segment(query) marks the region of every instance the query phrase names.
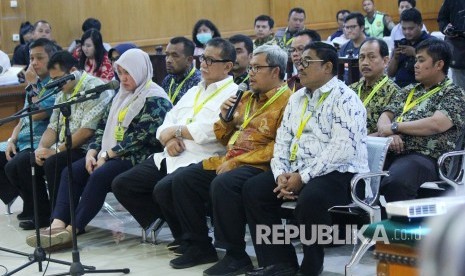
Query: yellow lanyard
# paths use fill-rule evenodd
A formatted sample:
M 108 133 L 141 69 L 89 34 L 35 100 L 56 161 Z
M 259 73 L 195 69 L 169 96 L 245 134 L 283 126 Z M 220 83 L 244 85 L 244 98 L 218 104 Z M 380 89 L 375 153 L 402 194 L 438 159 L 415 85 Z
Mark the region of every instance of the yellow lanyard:
M 294 39 L 294 37 L 291 37 L 288 41 L 287 38 L 286 32 L 283 37 L 283 41 L 285 46 L 288 46 Z
M 264 105 L 251 116 L 249 118 L 252 103 L 253 99 L 252 94 L 251 94 L 247 103 L 244 115 L 244 120 L 240 127 L 240 129 L 233 134 L 230 139 L 228 143 L 228 144 L 233 145 L 236 141 L 241 131 L 244 130 L 253 118 L 264 111 L 264 110 L 272 104 L 288 89 L 288 85 L 285 85 L 280 88 L 279 89 Z
M 403 110 L 401 115 L 397 117 L 396 121 L 398 122 L 402 122 L 403 120 L 403 116 L 414 107 L 416 106 L 425 100 L 429 98 L 435 94 L 439 91 L 444 87 L 446 87 L 452 83 L 452 81 L 448 80 L 443 86 L 439 86 L 430 91 L 416 99 L 412 101 L 413 95 L 416 91 L 416 87 L 411 90 L 406 101 L 404 105 Z
M 174 103 L 174 101 L 178 95 L 181 89 L 184 84 L 195 72 L 195 68 L 196 69 L 193 65 L 193 67 L 189 73 L 182 81 L 175 90 L 174 94 L 172 96 L 172 85 L 173 85 L 175 81 L 174 78 L 172 78 L 170 84 L 168 94 L 168 96 L 171 102 Z
M 83 83 L 87 76 L 87 73 L 84 72 L 79 81 L 75 87 L 72 94 L 71 95 L 68 99 L 70 99 L 76 96 L 80 90 L 83 84 Z M 61 123 L 60 140 L 61 142 L 63 137 L 64 139 L 64 132 L 65 128 L 64 127 L 65 122 L 65 118 L 66 117 L 62 116 Z M 62 96 L 64 98 L 66 97 L 64 93 Z
M 197 103 L 199 99 L 201 93 L 202 87 L 199 87 L 194 102 L 193 110 L 194 110 L 192 118 L 187 119 L 186 124 L 190 124 L 205 105 L 212 99 L 231 84 L 233 83 L 233 82 L 232 78 L 231 80 L 227 82 L 220 87 L 214 92 L 206 98 L 203 102 L 198 105 Z
M 41 98 L 44 93 L 46 90 L 45 86 L 53 80 L 50 79 L 42 88 L 38 94 L 38 96 L 36 97 Z
M 379 90 L 388 80 L 388 76 L 385 76 L 373 89 L 367 97 L 363 101 L 363 105 L 366 107 L 373 97 Z M 363 84 L 359 87 L 358 91 L 358 95 L 361 100 L 361 89 L 363 85 Z
M 296 135 L 296 139 L 293 144 L 291 148 L 290 160 L 291 162 L 296 160 L 298 148 L 298 141 L 299 141 L 305 127 L 311 117 L 312 117 L 313 113 L 312 111 L 304 118 L 308 104 L 308 99 L 306 96 L 305 101 L 302 110 L 300 118 L 300 122 Z M 328 92 L 322 93 L 316 105 L 315 110 L 318 109 L 318 108 L 329 95 L 332 90 Z

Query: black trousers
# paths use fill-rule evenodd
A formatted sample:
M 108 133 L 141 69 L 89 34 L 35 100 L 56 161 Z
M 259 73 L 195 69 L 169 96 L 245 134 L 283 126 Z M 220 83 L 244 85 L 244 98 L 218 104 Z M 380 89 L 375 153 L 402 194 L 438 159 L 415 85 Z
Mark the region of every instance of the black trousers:
M 251 176 L 262 171 L 253 167 L 243 166 L 217 176 L 215 170 L 204 170 L 201 162 L 187 167 L 178 169 L 170 181 L 156 187 L 155 194 L 164 214 L 168 221 L 168 216 L 180 226 L 182 230 L 182 239 L 190 242 L 199 243 L 210 243 L 211 239 L 208 235 L 208 230 L 206 218 L 207 214 L 207 207 L 210 202 L 210 187 L 217 187 L 221 185 L 225 185 L 231 187 L 235 186 L 237 187 Z M 215 225 L 219 225 L 216 219 L 220 217 L 233 215 L 230 213 L 225 213 L 225 210 L 213 210 Z M 156 193 L 163 188 L 168 191 L 171 185 L 171 198 L 167 196 L 162 197 L 166 200 L 162 203 L 158 198 L 164 193 Z M 215 235 L 225 236 L 221 225 L 218 233 L 215 226 Z M 244 231 L 245 223 L 242 226 L 242 232 Z M 242 233 L 241 238 L 243 243 L 244 236 Z M 172 212 L 173 208 L 175 212 Z
M 260 174 L 250 179 L 244 184 L 242 193 L 247 219 L 259 265 L 260 266 L 266 266 L 278 263 L 287 263 L 298 266 L 295 250 L 292 244 L 257 244 L 257 225 L 263 225 L 271 228 L 274 225 L 281 225 L 280 210 L 282 202 L 273 191 L 276 185 L 272 172 L 268 171 Z M 350 203 L 350 181 L 353 175 L 352 173 L 341 173 L 336 171 L 323 176 L 317 177 L 306 183 L 300 192 L 294 213 L 298 224 L 305 226 L 305 238 L 308 240 L 312 239 L 312 233 L 311 229 L 312 225 L 332 225 L 331 218 L 327 208 L 337 205 L 344 205 Z M 318 272 L 323 265 L 324 257 L 324 245 L 316 243 L 308 245 L 303 245 L 304 257 L 300 269 L 305 275 L 318 275 Z
M 35 165 L 35 176 L 38 205 L 39 219 L 45 221 L 50 219 L 50 211 L 53 206 L 51 206 L 45 182 L 44 175 L 47 179 L 50 196 L 54 205 L 58 188 L 61 173 L 67 165 L 66 150 L 50 157 L 45 161 L 43 166 L 39 166 Z M 33 198 L 31 174 L 31 168 L 29 154 L 30 151 L 23 151 L 14 156 L 16 157 L 6 164 L 5 169 L 6 174 L 11 184 L 15 185 L 19 190 L 24 203 L 24 211 L 28 214 L 33 214 Z M 72 160 L 73 162 L 85 156 L 83 149 L 73 149 L 71 152 Z
M 436 160 L 418 153 L 413 153 L 409 154 L 396 156 L 388 156 L 386 163 L 387 170 L 389 170 L 390 175 L 382 179 L 380 186 L 380 192 L 385 198 L 387 202 L 414 199 L 417 197 L 419 187 L 425 182 L 439 180 L 438 169 Z
M 10 182 L 6 174 L 5 169 L 6 164 L 7 165 L 8 161 L 6 158 L 5 152 L 0 152 L 0 199 L 6 204 L 8 204 L 12 200 L 19 195 L 20 195 L 20 190 L 14 185 Z M 16 156 L 10 161 L 15 162 L 15 158 L 18 156 Z M 23 151 L 26 152 L 31 152 L 29 151 L 31 150 L 27 149 Z M 29 214 L 32 215 L 32 213 Z
M 112 183 L 112 191 L 117 199 L 131 214 L 144 229 L 150 226 L 156 219 L 160 218 L 161 212 L 159 205 L 153 199 L 152 194 L 157 182 L 166 176 L 166 168 L 165 161 L 163 161 L 160 170 L 156 167 L 152 155 L 148 159 L 133 167 L 129 170 L 117 176 Z

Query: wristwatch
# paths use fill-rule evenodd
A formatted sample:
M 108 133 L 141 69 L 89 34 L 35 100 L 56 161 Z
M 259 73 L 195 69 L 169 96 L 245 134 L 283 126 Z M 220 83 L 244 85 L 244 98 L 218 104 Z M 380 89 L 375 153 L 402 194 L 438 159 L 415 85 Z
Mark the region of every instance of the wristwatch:
M 391 125 L 391 131 L 395 134 L 397 134 L 399 132 L 398 129 L 398 124 L 397 122 L 393 122 Z
M 101 158 L 102 158 L 106 161 L 108 161 L 110 158 L 107 151 L 106 151 L 101 154 Z
M 175 132 L 175 138 L 182 138 L 182 127 L 181 125 L 179 126 L 178 127 Z

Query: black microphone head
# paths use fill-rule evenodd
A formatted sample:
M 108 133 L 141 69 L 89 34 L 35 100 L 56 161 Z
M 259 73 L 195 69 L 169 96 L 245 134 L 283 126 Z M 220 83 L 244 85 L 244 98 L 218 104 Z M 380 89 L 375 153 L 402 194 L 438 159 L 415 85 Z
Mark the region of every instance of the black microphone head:
M 248 85 L 245 83 L 241 83 L 240 85 L 239 83 L 238 90 L 238 91 L 242 91 L 244 92 L 248 90 Z
M 109 82 L 108 85 L 109 88 L 107 89 L 111 89 L 114 90 L 118 89 L 120 84 L 119 81 L 115 80 L 113 80 Z

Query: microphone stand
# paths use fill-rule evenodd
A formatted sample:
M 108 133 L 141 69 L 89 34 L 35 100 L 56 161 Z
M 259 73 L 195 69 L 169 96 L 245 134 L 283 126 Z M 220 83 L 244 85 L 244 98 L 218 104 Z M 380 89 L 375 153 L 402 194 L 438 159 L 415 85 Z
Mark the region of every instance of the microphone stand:
M 72 241 L 73 245 L 72 252 L 72 263 L 46 258 L 45 252 L 40 245 L 40 237 L 38 225 L 38 217 L 37 208 L 38 202 L 35 200 L 37 195 L 35 184 L 34 166 L 35 160 L 34 150 L 31 153 L 31 159 L 30 157 L 33 180 L 34 214 L 36 221 L 36 233 L 37 245 L 33 255 L 31 255 L 17 251 L 0 248 L 0 250 L 12 253 L 23 255 L 29 257 L 31 261 L 5 275 L 11 275 L 36 262 L 39 262 L 39 271 L 42 272 L 42 261 L 48 260 L 49 261 L 66 265 L 70 265 L 70 271 L 65 273 L 54 275 L 70 275 L 74 276 L 83 275 L 87 273 L 122 273 L 127 274 L 130 272 L 129 268 L 104 270 L 96 270 L 96 268 L 92 266 L 84 266 L 80 261 L 80 257 L 79 250 L 77 246 L 77 241 L 75 225 L 75 213 L 73 189 L 73 177 L 71 152 L 72 144 L 72 136 L 69 125 L 69 117 L 71 113 L 71 105 L 89 100 L 98 98 L 101 93 L 94 93 L 94 94 L 82 96 L 66 102 L 48 108 L 36 110 L 30 110 L 27 114 L 15 115 L 0 120 L 0 125 L 26 116 L 29 116 L 31 124 L 32 122 L 32 115 L 59 108 L 65 119 L 65 134 L 66 138 L 65 142 L 67 155 L 67 163 L 69 178 L 69 188 L 70 214 L 72 229 Z
M 48 261 L 65 265 L 71 265 L 71 263 L 55 259 L 47 258 L 44 250 L 41 246 L 40 239 L 38 206 L 35 170 L 35 157 L 33 135 L 33 124 L 32 115 L 38 113 L 45 111 L 49 109 L 39 110 L 38 108 L 38 104 L 47 98 L 51 97 L 55 92 L 55 90 L 35 103 L 32 102 L 33 94 L 27 91 L 26 95 L 28 106 L 19 111 L 13 115 L 4 119 L 0 120 L 0 125 L 27 116 L 29 121 L 30 145 L 29 161 L 31 168 L 31 178 L 33 197 L 33 208 L 35 227 L 35 231 L 37 242 L 36 247 L 33 254 L 30 254 L 18 251 L 0 247 L 0 251 L 3 251 L 28 257 L 30 261 L 4 275 L 12 275 L 34 263 L 38 263 L 39 272 L 42 272 L 42 262 Z M 95 267 L 87 266 L 87 269 L 95 269 Z M 59 86 L 58 90 L 62 90 Z M 27 111 L 27 113 L 23 112 Z

